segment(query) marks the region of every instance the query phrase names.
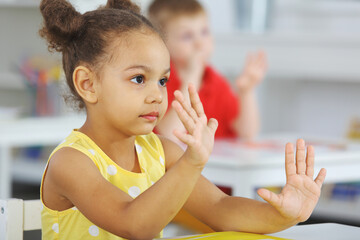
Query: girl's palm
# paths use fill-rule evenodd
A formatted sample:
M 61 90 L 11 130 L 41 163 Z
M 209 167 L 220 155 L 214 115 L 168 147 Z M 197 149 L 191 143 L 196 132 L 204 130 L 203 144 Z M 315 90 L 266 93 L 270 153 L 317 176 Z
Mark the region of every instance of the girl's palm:
M 305 142 L 301 139 L 297 140 L 296 163 L 294 161 L 294 153 L 292 144 L 288 143 L 285 150 L 286 154 L 285 160 L 286 178 L 287 180 L 285 185 L 280 194 L 276 194 L 265 189 L 261 189 L 257 192 L 261 197 L 275 207 L 280 214 L 285 218 L 295 221 L 300 222 L 307 220 L 310 216 L 317 203 L 320 196 L 321 188 L 326 175 L 325 169 L 321 169 L 315 180 L 313 180 L 314 170 L 314 151 L 312 146 L 308 146 L 305 158 Z
M 208 159 L 212 150 L 214 143 L 214 137 L 218 124 L 215 119 L 211 119 L 208 121 L 206 116 L 201 102 L 199 97 L 193 84 L 189 84 L 189 91 L 190 103 L 184 98 L 183 94 L 179 91 L 175 91 L 174 95 L 176 99 L 172 104 L 178 116 L 182 122 L 187 132 L 186 133 L 175 130 L 174 135 L 181 141 L 188 146 L 185 154 L 188 154 L 193 164 L 202 167 L 204 166 Z

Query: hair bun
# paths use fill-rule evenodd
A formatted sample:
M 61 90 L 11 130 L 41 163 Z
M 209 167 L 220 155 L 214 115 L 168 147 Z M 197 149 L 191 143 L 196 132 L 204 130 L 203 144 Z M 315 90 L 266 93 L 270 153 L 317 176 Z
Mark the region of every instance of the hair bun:
M 108 0 L 108 1 L 105 7 L 108 8 L 118 9 L 122 10 L 126 10 L 131 11 L 135 13 L 140 14 L 140 10 L 139 6 L 138 6 L 130 1 L 131 0 Z
M 83 26 L 83 18 L 81 14 L 75 10 L 75 9 L 68 1 L 64 0 L 42 0 L 40 4 L 40 10 L 43 16 L 44 20 L 44 26 L 40 31 L 40 35 L 48 41 L 49 45 L 49 49 L 53 49 L 57 51 L 62 51 L 72 40 L 78 36 Z

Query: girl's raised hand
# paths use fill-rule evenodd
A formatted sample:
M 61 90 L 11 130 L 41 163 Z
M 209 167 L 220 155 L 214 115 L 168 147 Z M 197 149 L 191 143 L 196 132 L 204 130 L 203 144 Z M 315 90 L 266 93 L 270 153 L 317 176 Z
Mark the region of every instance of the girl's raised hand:
M 290 143 L 286 144 L 285 155 L 286 184 L 279 195 L 265 189 L 259 189 L 258 194 L 266 201 L 276 208 L 279 213 L 286 219 L 290 221 L 299 222 L 307 220 L 313 211 L 319 199 L 322 185 L 326 175 L 326 169 L 321 169 L 315 180 L 313 180 L 314 170 L 314 150 L 312 146 L 308 146 L 306 154 L 305 153 L 305 144 L 304 140 L 300 139 L 297 141 L 296 158 L 296 164 L 294 161 L 294 156 L 293 145 Z
M 182 132 L 178 130 L 174 130 L 174 135 L 182 142 L 188 146 L 185 154 L 190 163 L 198 167 L 204 167 L 212 151 L 214 143 L 214 137 L 218 124 L 217 119 L 211 119 L 208 121 L 198 94 L 193 84 L 189 84 L 188 90 L 189 92 L 190 103 L 185 99 L 183 94 L 179 91 L 174 91 L 175 99 L 172 105 L 185 128 L 187 132 Z

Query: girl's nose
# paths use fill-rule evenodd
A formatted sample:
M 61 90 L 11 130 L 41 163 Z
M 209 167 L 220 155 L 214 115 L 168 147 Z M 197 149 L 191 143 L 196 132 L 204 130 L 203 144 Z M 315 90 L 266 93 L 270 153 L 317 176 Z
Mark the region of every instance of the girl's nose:
M 162 88 L 157 84 L 153 84 L 156 86 L 149 88 L 149 91 L 145 100 L 147 104 L 148 103 L 162 103 L 163 99 L 163 93 L 160 88 Z

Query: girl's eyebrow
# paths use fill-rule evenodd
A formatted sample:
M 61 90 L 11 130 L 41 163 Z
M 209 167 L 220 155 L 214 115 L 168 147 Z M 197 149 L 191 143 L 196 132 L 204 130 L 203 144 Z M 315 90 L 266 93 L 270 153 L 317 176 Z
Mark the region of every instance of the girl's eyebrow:
M 150 67 L 143 65 L 134 65 L 132 66 L 131 66 L 125 69 L 125 71 L 130 70 L 137 69 L 141 69 L 145 71 L 145 72 L 149 72 L 151 70 Z
M 135 65 L 131 66 L 125 69 L 125 71 L 137 69 L 141 69 L 145 71 L 146 72 L 150 72 L 151 70 L 151 68 L 145 65 Z M 168 74 L 166 73 L 170 72 L 170 66 L 169 68 L 165 70 L 163 74 Z

